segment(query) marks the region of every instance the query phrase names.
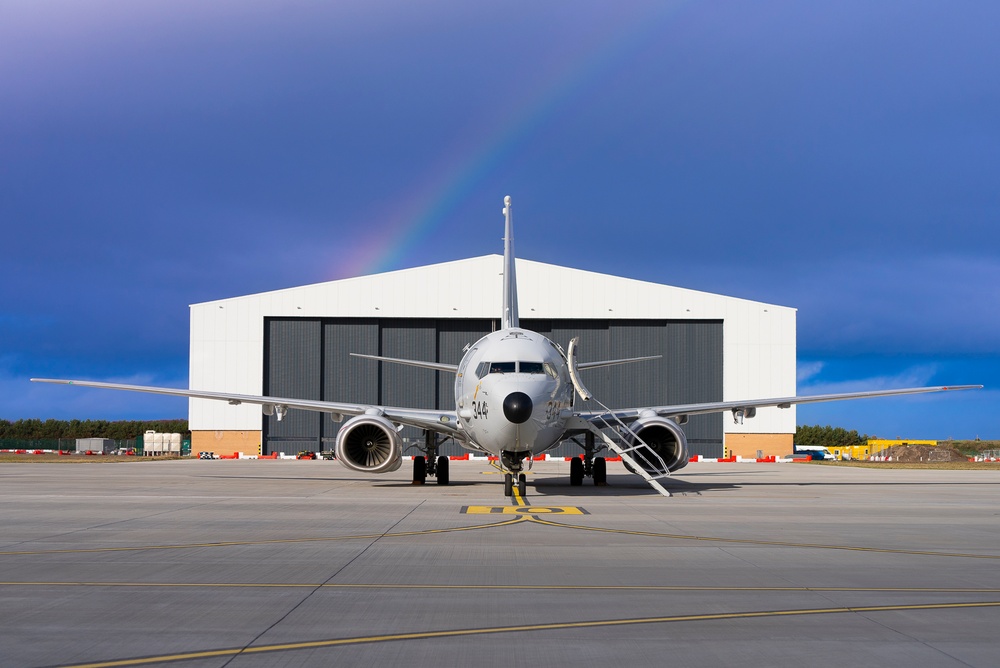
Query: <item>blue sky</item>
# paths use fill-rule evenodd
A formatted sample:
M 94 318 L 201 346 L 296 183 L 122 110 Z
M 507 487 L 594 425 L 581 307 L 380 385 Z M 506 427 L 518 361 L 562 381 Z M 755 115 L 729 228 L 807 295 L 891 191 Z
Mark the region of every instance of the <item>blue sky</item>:
M 887 2 L 379 2 L 6 2 L 0 5 L 0 214 L 4 240 L 0 275 L 0 418 L 160 418 L 186 415 L 185 401 L 31 385 L 30 376 L 81 377 L 185 386 L 189 303 L 498 252 L 499 201 L 508 193 L 518 202 L 518 254 L 526 258 L 798 308 L 799 393 L 933 384 L 985 384 L 980 392 L 799 407 L 799 423 L 830 423 L 885 437 L 1000 438 L 1000 215 L 1000 47 L 997 3 Z

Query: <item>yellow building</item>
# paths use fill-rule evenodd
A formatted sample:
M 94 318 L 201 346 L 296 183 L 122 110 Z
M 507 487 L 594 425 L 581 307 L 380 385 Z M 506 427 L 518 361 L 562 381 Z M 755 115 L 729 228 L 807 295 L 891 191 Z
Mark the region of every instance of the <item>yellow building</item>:
M 839 446 L 831 446 L 827 448 L 834 456 L 837 460 L 848 459 L 854 460 L 859 459 L 866 459 L 877 450 L 872 451 L 870 443 L 861 445 Z
M 893 439 L 867 439 L 868 446 L 872 447 L 874 452 L 894 446 L 919 445 L 938 446 L 938 441 L 934 440 L 919 440 L 907 439 L 903 440 Z
M 851 459 L 867 458 L 871 455 L 875 455 L 893 446 L 923 445 L 930 446 L 937 446 L 939 441 L 933 440 L 917 440 L 887 439 L 868 439 L 867 445 L 861 446 L 850 446 L 846 449 L 855 449 L 859 450 L 863 449 L 864 455 L 851 452 Z

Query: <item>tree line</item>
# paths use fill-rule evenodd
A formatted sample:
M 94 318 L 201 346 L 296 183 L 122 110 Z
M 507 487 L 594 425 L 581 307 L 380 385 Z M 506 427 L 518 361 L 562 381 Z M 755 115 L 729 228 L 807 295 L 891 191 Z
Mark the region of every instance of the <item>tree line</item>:
M 106 438 L 118 440 L 134 439 L 148 430 L 164 433 L 181 433 L 183 437 L 189 437 L 188 421 L 183 419 L 146 421 L 60 420 L 21 419 L 16 421 L 0 420 L 0 439 L 40 440 L 44 439 Z M 796 430 L 794 443 L 804 445 L 841 446 L 864 444 L 869 435 L 861 435 L 855 430 L 849 431 L 841 427 L 799 425 Z
M 181 433 L 183 438 L 190 437 L 187 420 L 121 421 L 93 420 L 58 420 L 22 419 L 15 422 L 0 419 L 0 439 L 38 440 L 50 439 L 103 438 L 118 440 L 127 440 L 134 439 L 148 430 L 164 433 Z
M 798 425 L 793 442 L 798 445 L 818 445 L 827 447 L 857 445 L 866 443 L 869 437 L 868 435 L 861 435 L 855 430 L 848 431 L 842 427 Z

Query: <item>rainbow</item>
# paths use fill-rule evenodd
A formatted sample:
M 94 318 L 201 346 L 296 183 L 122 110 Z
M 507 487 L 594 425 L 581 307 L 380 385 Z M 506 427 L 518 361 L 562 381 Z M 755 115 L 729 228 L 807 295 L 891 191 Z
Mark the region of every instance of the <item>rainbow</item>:
M 591 38 L 540 70 L 528 93 L 513 100 L 490 122 L 478 127 L 488 129 L 481 137 L 456 140 L 451 149 L 425 171 L 426 176 L 403 193 L 372 221 L 361 226 L 369 231 L 350 253 L 351 261 L 338 264 L 331 278 L 344 278 L 398 269 L 409 252 L 435 231 L 441 224 L 483 181 L 522 149 L 534 135 L 561 110 L 643 52 L 652 42 L 665 22 L 676 15 L 690 0 L 658 3 L 617 16 L 617 24 L 594 26 Z M 507 193 L 497 193 L 497 203 Z

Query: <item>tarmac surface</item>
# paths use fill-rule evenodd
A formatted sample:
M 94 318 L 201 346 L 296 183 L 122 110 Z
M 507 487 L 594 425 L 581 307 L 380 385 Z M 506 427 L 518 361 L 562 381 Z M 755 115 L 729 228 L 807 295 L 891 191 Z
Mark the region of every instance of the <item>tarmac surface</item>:
M 724 665 L 997 666 L 1000 659 L 1000 472 L 851 469 L 793 464 L 692 464 L 666 484 L 675 496 L 663 499 L 618 464 L 609 464 L 609 486 L 570 487 L 567 462 L 536 463 L 528 478 L 527 498 L 504 498 L 500 476 L 484 462 L 452 462 L 450 486 L 411 486 L 408 463 L 388 476 L 355 475 L 332 461 L 188 461 L 74 465 L 0 464 L 0 666 L 91 665 L 276 666 L 378 665 L 383 666 L 715 666 Z

